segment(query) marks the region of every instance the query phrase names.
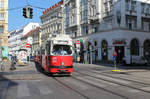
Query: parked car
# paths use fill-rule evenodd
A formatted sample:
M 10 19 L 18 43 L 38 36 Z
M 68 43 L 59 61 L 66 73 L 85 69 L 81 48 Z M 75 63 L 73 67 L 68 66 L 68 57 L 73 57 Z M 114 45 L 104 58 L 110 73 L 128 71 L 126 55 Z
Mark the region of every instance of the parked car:
M 128 57 L 125 57 L 123 58 L 124 64 L 132 64 L 143 65 L 147 65 L 147 61 L 145 57 L 141 56 L 132 56 Z

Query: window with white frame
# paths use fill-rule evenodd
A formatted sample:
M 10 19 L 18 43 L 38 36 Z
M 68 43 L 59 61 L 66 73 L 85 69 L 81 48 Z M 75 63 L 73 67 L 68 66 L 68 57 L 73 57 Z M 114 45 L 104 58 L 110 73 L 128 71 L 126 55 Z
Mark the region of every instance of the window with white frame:
M 143 30 L 145 31 L 149 31 L 150 30 L 149 26 L 150 28 L 150 23 L 148 22 L 143 22 Z
M 136 12 L 136 1 L 132 1 L 131 4 L 131 10 Z
M 128 19 L 127 22 L 128 29 L 131 30 L 136 29 L 136 20 L 134 19 Z
M 145 3 L 141 3 L 141 12 L 144 13 L 145 11 Z
M 4 20 L 4 13 L 0 13 L 0 20 Z
M 0 8 L 3 9 L 4 7 L 4 0 L 1 0 L 0 3 Z

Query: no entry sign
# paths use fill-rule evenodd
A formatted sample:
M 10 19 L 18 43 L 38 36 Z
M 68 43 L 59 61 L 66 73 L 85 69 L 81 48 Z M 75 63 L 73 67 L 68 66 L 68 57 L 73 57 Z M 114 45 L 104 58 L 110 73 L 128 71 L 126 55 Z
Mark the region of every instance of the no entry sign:
M 31 46 L 28 42 L 26 45 L 26 48 L 30 48 Z
M 80 44 L 80 41 L 78 40 L 77 39 L 76 44 Z

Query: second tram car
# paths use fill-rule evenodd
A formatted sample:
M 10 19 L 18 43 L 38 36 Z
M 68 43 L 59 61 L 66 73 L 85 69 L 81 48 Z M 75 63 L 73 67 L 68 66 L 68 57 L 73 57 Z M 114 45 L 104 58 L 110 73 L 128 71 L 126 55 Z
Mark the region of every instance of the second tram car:
M 41 67 L 42 65 L 42 67 L 45 71 L 50 73 L 53 74 L 61 74 L 59 73 L 71 74 L 73 71 L 73 47 L 72 49 L 73 45 L 72 40 L 69 36 L 70 35 L 61 34 L 60 35 L 50 36 L 47 41 L 44 42 L 41 47 L 40 52 L 38 52 L 38 62 Z

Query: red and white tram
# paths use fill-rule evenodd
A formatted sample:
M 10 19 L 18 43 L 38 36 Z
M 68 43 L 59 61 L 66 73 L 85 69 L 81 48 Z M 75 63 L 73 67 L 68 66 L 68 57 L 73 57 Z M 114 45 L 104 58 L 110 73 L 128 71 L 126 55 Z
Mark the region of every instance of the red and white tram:
M 72 49 L 73 45 L 72 40 L 69 36 L 70 35 L 65 35 L 61 34 L 61 35 L 50 36 L 47 41 L 44 42 L 41 47 L 40 52 L 38 50 L 38 53 L 36 57 L 38 57 L 38 60 L 36 60 L 39 65 L 47 72 L 51 73 L 52 74 L 57 74 L 61 73 L 70 74 L 73 72 L 73 47 Z

